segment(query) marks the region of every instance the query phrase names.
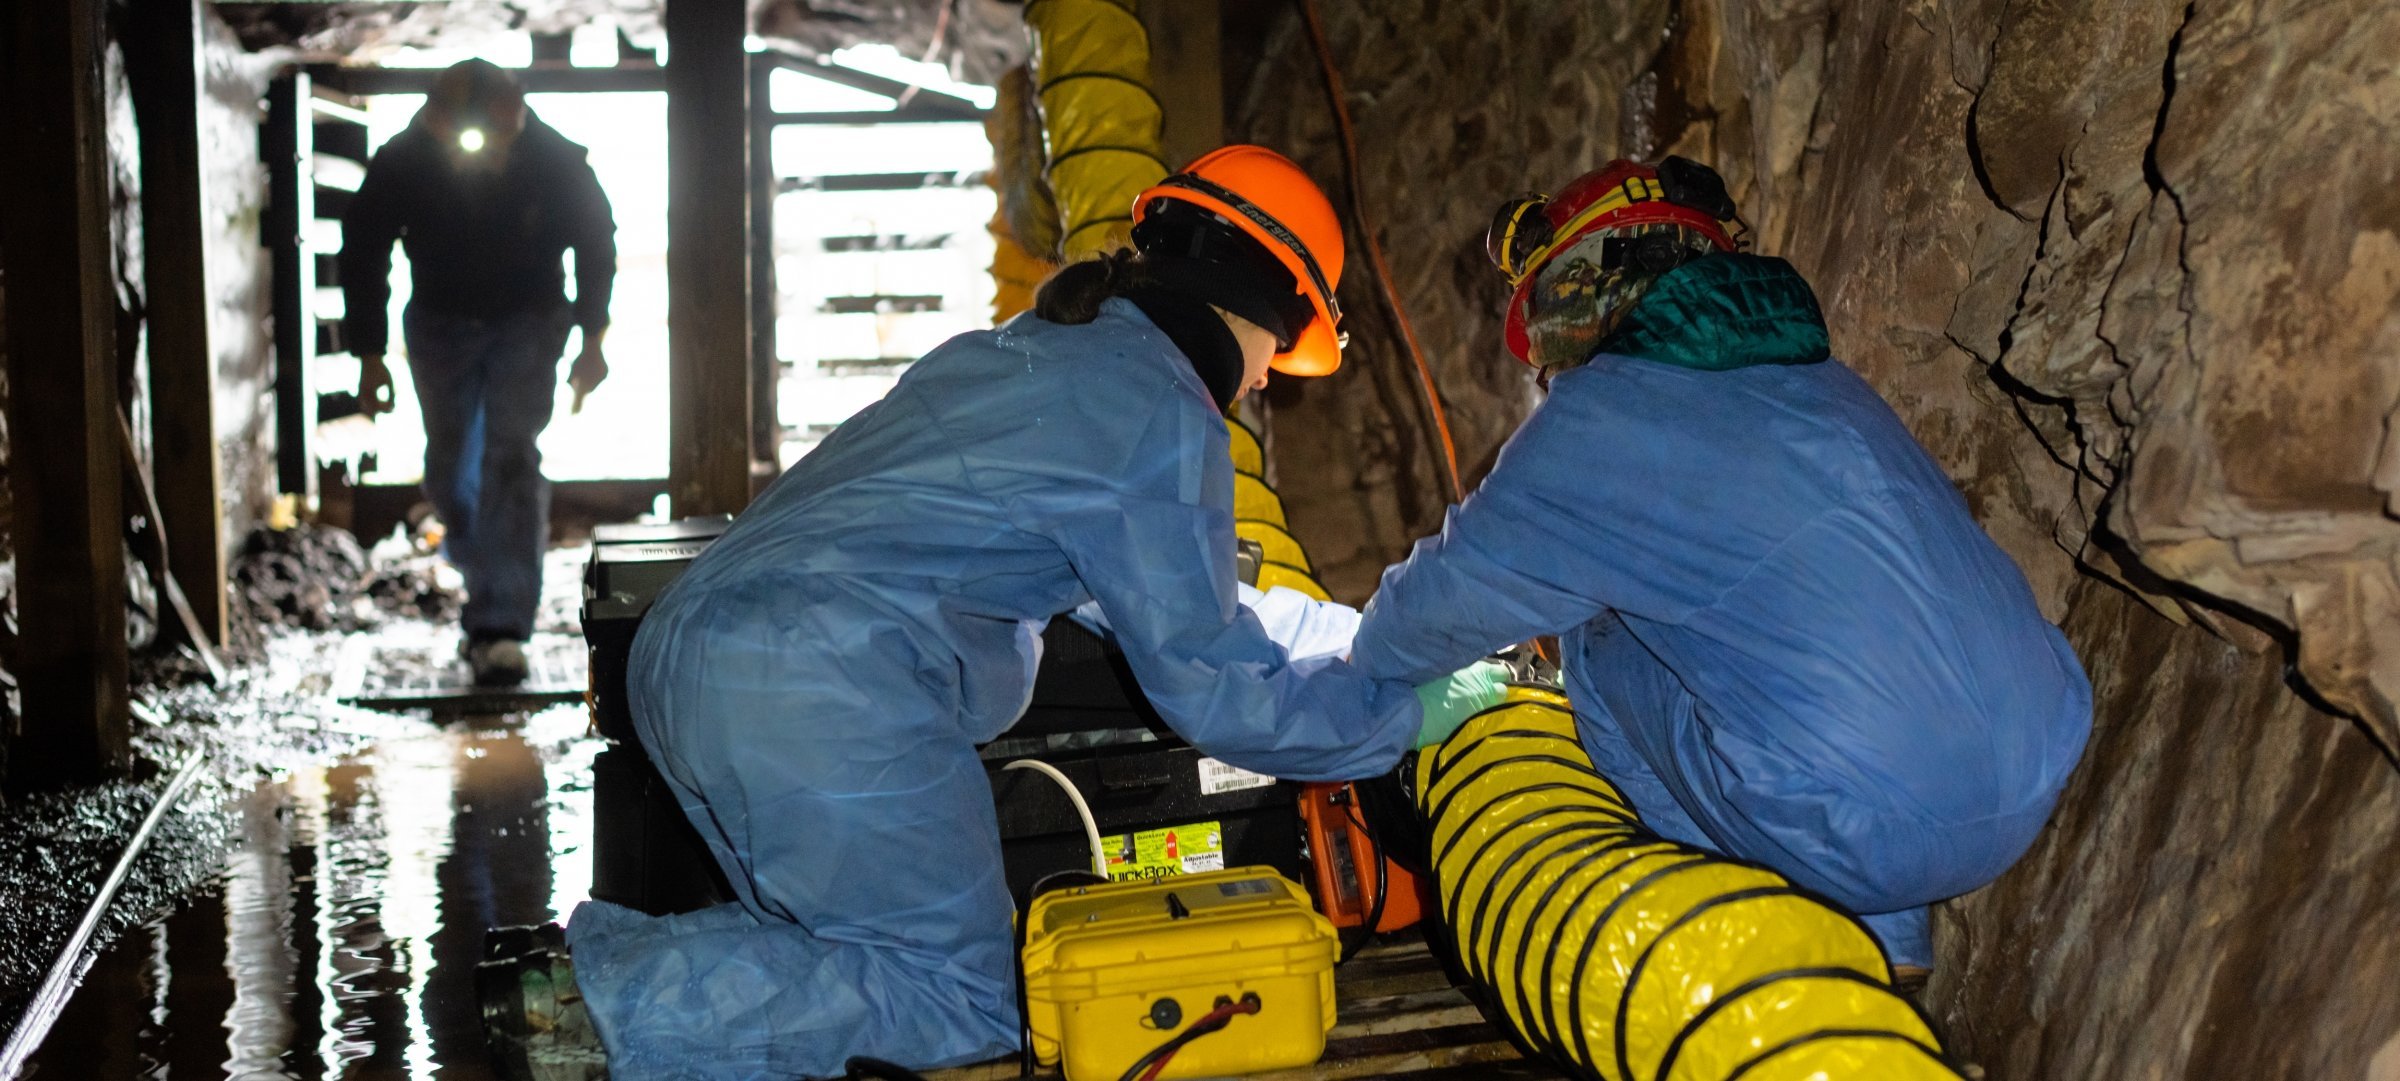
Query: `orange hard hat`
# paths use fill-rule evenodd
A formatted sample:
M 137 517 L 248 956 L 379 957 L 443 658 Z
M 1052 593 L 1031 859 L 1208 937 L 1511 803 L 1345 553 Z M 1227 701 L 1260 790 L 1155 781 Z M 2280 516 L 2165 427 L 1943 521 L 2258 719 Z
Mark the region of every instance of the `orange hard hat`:
M 1301 168 L 1289 158 L 1258 145 L 1235 144 L 1210 152 L 1140 194 L 1132 211 L 1137 225 L 1163 200 L 1178 200 L 1212 213 L 1253 240 L 1289 271 L 1315 314 L 1287 349 L 1274 356 L 1273 370 L 1298 377 L 1328 375 L 1339 367 L 1346 336 L 1338 328 L 1341 313 L 1335 294 L 1344 263 L 1345 247 L 1342 227 L 1329 200 Z

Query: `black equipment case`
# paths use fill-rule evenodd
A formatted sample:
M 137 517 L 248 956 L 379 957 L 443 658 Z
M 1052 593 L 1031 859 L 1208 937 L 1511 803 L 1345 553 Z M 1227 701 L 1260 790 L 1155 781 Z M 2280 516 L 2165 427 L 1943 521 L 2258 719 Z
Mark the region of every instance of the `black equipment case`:
M 1037 880 L 1055 871 L 1090 869 L 1088 842 L 1073 804 L 1048 776 L 1008 764 L 1030 758 L 1045 762 L 1075 781 L 1114 857 L 1111 871 L 1125 878 L 1264 864 L 1304 881 L 1297 785 L 1238 770 L 1206 758 L 1168 730 L 1141 694 L 1123 655 L 1112 644 L 1063 615 L 1050 621 L 1029 710 L 1002 738 L 981 748 L 999 818 L 1006 881 L 1020 902 Z M 638 743 L 625 702 L 626 668 L 634 636 L 651 603 L 730 522 L 720 516 L 653 525 L 598 527 L 585 584 L 584 630 L 590 648 L 592 723 L 611 746 L 596 759 L 593 896 L 655 914 L 688 911 L 731 898 L 721 873 Z
M 693 910 L 732 899 L 731 887 L 637 739 L 626 700 L 626 672 L 634 636 L 651 603 L 730 523 L 730 516 L 721 515 L 657 524 L 604 525 L 593 529 L 593 554 L 586 568 L 582 622 L 589 654 L 589 708 L 593 726 L 609 745 L 594 759 L 593 897 L 657 915 Z
M 1044 654 L 1027 713 L 1002 738 L 980 749 L 996 798 L 1006 881 L 1020 903 L 1039 879 L 1053 872 L 1091 868 L 1088 842 L 1071 801 L 1050 778 L 1032 769 L 1008 769 L 1009 763 L 1035 758 L 1064 772 L 1081 792 L 1110 851 L 1113 877 L 1146 877 L 1261 864 L 1273 866 L 1296 881 L 1304 880 L 1297 783 L 1277 781 L 1211 760 L 1170 731 L 1142 695 L 1121 651 L 1064 614 L 1053 619 L 1044 634 Z

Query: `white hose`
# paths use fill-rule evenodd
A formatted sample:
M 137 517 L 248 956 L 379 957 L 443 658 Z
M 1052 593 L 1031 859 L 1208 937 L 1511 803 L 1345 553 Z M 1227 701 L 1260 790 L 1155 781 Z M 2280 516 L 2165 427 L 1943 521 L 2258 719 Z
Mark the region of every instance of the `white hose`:
M 1033 769 L 1045 774 L 1061 788 L 1072 802 L 1082 822 L 1090 847 L 1093 873 L 1104 879 L 1108 877 L 1106 854 L 1102 838 L 1093 815 L 1078 788 L 1063 772 L 1044 762 L 1032 759 L 1021 759 L 1004 765 L 1004 770 Z

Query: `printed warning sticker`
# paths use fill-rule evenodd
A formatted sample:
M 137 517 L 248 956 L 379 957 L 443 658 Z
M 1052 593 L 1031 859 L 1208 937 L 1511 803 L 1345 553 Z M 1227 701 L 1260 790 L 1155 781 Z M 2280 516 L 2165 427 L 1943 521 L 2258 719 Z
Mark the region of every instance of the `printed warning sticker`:
M 1236 767 L 1212 758 L 1202 757 L 1197 760 L 1200 787 L 1203 795 L 1215 795 L 1227 792 L 1273 786 L 1278 782 L 1276 778 Z
M 1109 877 L 1115 881 L 1144 880 L 1223 869 L 1225 865 L 1220 822 L 1207 821 L 1105 838 Z

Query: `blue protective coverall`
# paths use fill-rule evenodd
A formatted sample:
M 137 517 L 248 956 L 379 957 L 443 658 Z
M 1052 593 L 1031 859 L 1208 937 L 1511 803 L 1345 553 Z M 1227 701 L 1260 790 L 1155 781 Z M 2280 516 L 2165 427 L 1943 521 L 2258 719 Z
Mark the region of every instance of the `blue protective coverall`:
M 1292 779 L 1347 779 L 1390 769 L 1415 736 L 1419 711 L 1408 685 L 1372 683 L 1337 658 L 1292 662 L 1235 599 L 1232 469 L 1225 426 L 1202 383 L 1173 345 L 1132 304 L 1111 299 L 1093 324 L 1063 327 L 1030 317 L 948 341 L 776 483 L 655 604 L 636 640 L 629 683 L 636 730 L 737 891 L 738 903 L 661 919 L 595 901 L 579 907 L 568 930 L 578 978 L 616 1079 L 836 1076 L 848 1055 L 869 1055 L 924 1068 L 986 1059 L 1018 1047 L 1009 897 L 1004 887 L 993 798 L 974 748 L 1006 731 L 1027 705 L 1046 619 L 1096 599 L 1159 715 L 1204 753 L 1244 768 Z
M 2021 572 L 1975 523 L 1958 492 L 1873 389 L 1837 360 L 1700 369 L 1606 353 L 1559 376 L 1478 489 L 1383 579 L 1360 628 L 1352 661 L 1370 677 L 1428 681 L 1516 640 L 1560 633 L 1568 689 L 1588 751 L 1652 829 L 1676 840 L 1763 863 L 1865 915 L 1899 963 L 1930 964 L 1923 906 L 1988 883 L 2024 852 L 2046 819 L 2090 731 L 2090 686 L 2062 634 L 2041 616 Z

